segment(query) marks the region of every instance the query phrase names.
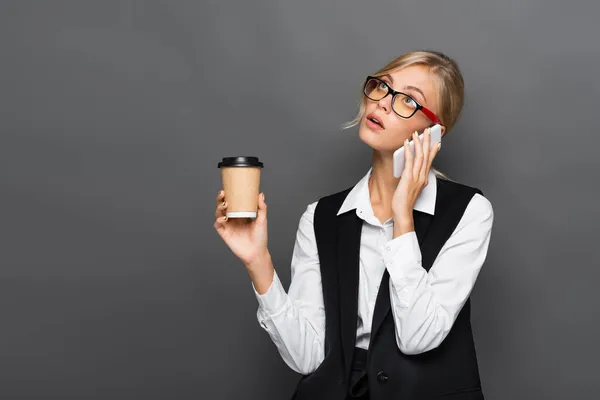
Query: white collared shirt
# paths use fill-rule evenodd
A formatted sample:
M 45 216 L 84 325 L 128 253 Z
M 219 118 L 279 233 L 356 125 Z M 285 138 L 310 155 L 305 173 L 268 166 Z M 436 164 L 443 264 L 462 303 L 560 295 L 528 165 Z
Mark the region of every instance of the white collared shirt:
M 419 354 L 435 348 L 444 340 L 471 292 L 487 254 L 493 221 L 493 210 L 491 204 L 484 196 L 477 194 L 472 198 L 454 232 L 446 242 L 428 272 L 422 267 L 421 253 L 414 230 L 393 238 L 393 218 L 382 224 L 373 212 L 370 200 L 368 181 L 373 167 L 349 192 L 337 215 L 353 209 L 363 221 L 360 246 L 358 316 L 356 346 L 368 349 L 373 313 L 381 279 L 386 268 L 390 275 L 390 302 L 396 330 L 396 343 L 404 354 Z M 273 281 L 266 293 L 260 295 L 253 286 L 258 303 L 257 317 L 260 324 L 268 333 L 286 364 L 297 373 L 308 374 L 315 370 L 324 359 L 325 315 L 318 254 L 313 224 L 314 212 L 318 201 L 309 204 L 300 219 L 291 264 L 291 283 L 287 294 L 275 272 Z M 427 186 L 423 188 L 413 209 L 434 215 L 437 190 L 436 175 L 430 171 Z

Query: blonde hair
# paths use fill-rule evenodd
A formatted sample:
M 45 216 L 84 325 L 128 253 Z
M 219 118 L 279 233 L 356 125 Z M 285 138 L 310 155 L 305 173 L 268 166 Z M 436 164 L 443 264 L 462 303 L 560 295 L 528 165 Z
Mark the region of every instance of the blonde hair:
M 437 115 L 446 129 L 445 137 L 455 124 L 461 112 L 464 101 L 464 83 L 462 75 L 456 62 L 452 59 L 441 52 L 428 50 L 420 50 L 405 53 L 395 58 L 377 72 L 371 75 L 377 77 L 407 67 L 415 65 L 421 65 L 427 67 L 436 79 L 436 84 L 440 100 Z M 361 99 L 358 113 L 354 119 L 342 125 L 342 129 L 347 129 L 359 124 L 365 115 L 366 109 L 366 98 L 363 94 L 361 85 Z M 432 167 L 431 170 L 436 176 L 436 177 L 452 181 L 452 179 L 445 174 Z

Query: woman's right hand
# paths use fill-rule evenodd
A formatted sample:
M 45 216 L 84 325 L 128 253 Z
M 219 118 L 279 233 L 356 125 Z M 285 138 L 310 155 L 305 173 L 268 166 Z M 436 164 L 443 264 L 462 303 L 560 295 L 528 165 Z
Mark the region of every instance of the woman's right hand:
M 225 200 L 225 195 L 224 190 L 221 190 L 216 198 L 216 209 L 214 226 L 217 232 L 236 256 L 248 267 L 268 254 L 267 245 L 267 206 L 264 200 L 264 193 L 258 194 L 258 207 L 256 219 L 244 218 L 226 218 L 226 212 L 227 204 Z

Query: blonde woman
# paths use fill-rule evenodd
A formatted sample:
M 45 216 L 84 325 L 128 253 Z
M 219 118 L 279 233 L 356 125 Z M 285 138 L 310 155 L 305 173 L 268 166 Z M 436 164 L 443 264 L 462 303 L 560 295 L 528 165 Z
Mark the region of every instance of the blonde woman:
M 284 289 L 273 266 L 267 244 L 267 207 L 263 193 L 259 194 L 259 210 L 256 220 L 227 219 L 223 190 L 218 194 L 214 228 L 247 269 L 258 303 L 257 318 L 262 328 L 268 333 L 286 364 L 302 376 L 292 397 L 297 400 L 396 399 L 484 399 L 470 321 L 470 294 L 487 254 L 493 221 L 493 208 L 481 190 L 450 180 L 431 166 L 440 148 L 436 145 L 430 150 L 429 127 L 439 122 L 444 137 L 455 124 L 463 105 L 464 80 L 455 61 L 440 52 L 416 51 L 401 55 L 365 79 L 362 86 L 362 100 L 357 117 L 345 127 L 358 126 L 359 138 L 373 149 L 372 165 L 364 176 L 353 186 L 309 204 L 300 219 L 291 264 L 291 282 L 288 292 Z M 396 179 L 392 172 L 392 154 L 411 140 L 415 141 L 414 155 L 408 151 L 402 176 Z M 416 135 L 425 130 L 422 142 Z

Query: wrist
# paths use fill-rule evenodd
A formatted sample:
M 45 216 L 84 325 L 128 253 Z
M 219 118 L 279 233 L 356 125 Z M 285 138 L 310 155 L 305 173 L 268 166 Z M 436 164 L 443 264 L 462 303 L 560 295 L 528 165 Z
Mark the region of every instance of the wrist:
M 414 222 L 412 214 L 410 215 L 396 216 L 395 215 L 393 219 L 394 223 L 393 230 L 393 238 L 395 238 L 409 232 L 414 231 Z
M 394 224 L 409 224 L 414 222 L 413 214 L 413 210 L 407 210 L 395 211 L 394 209 L 393 214 L 393 218 Z
M 245 263 L 245 266 L 251 275 L 262 270 L 268 269 L 269 265 L 272 265 L 271 256 L 267 248 L 263 252 L 256 256 L 250 261 Z
M 259 257 L 252 263 L 246 264 L 247 271 L 254 286 L 258 294 L 263 295 L 268 291 L 274 279 L 275 270 L 272 263 L 270 254 L 267 252 L 260 257 Z

